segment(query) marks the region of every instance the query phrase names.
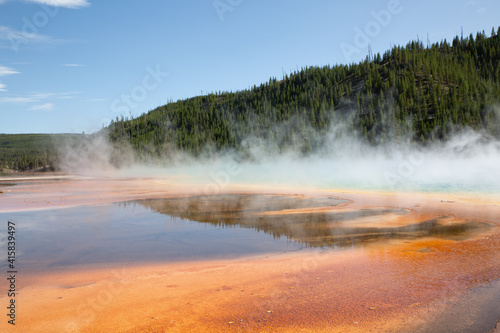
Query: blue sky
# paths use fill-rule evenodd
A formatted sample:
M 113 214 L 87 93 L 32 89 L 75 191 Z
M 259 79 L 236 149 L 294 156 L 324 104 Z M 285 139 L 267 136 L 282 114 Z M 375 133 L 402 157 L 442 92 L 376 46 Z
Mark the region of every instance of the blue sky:
M 167 102 L 212 92 L 244 89 L 305 66 L 347 63 L 360 60 L 366 56 L 369 44 L 375 53 L 417 38 L 433 42 L 451 38 L 463 30 L 466 35 L 484 30 L 489 35 L 492 28 L 499 26 L 500 2 L 496 0 L 429 1 L 425 0 L 342 1 L 254 0 L 129 1 L 63 0 L 0 0 L 0 133 L 70 133 L 93 132 L 112 119 L 123 114 L 139 115 Z

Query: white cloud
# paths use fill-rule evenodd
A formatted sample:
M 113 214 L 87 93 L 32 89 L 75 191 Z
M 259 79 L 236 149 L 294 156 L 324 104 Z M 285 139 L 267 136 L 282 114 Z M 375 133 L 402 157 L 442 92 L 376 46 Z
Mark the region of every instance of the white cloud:
M 46 41 L 51 39 L 50 37 L 43 35 L 35 33 L 16 30 L 6 26 L 0 26 L 0 39 L 7 40 L 19 40 L 35 42 Z
M 80 92 L 72 92 L 54 93 L 50 92 L 46 93 L 39 93 L 35 92 L 25 96 L 13 97 L 0 97 L 0 104 L 15 104 L 36 103 L 40 103 L 45 100 L 49 99 L 67 99 L 74 98 L 76 94 Z
M 91 4 L 86 0 L 27 0 L 34 3 L 44 4 L 46 5 L 58 7 L 73 8 L 73 9 L 78 8 L 89 6 Z
M 20 73 L 9 67 L 0 66 L 0 76 L 4 76 L 14 74 Z
M 67 99 L 74 98 L 74 95 L 80 93 L 76 91 L 77 92 L 69 92 L 57 93 L 49 92 L 43 93 L 37 92 L 31 93 L 31 97 L 36 100 L 41 100 L 50 98 L 61 99 Z
M 475 11 L 478 13 L 481 13 L 486 12 L 486 8 L 482 7 L 484 8 L 481 8 Z
M 89 99 L 86 101 L 91 102 L 99 102 L 108 101 L 105 99 L 99 98 L 95 98 L 93 99 Z
M 82 67 L 85 65 L 81 64 L 64 64 L 61 66 L 66 67 Z
M 19 73 L 15 70 L 11 68 L 3 66 L 0 66 L 0 77 Z M 6 91 L 6 85 L 0 82 L 0 91 Z
M 32 97 L 3 97 L 1 98 L 0 99 L 0 103 L 16 104 L 17 103 L 26 103 L 35 102 L 36 100 Z
M 74 96 L 81 93 L 81 91 L 72 91 L 74 92 L 57 93 L 54 94 L 55 98 L 60 99 L 70 99 L 76 97 Z
M 46 104 L 39 105 L 35 105 L 29 108 L 28 110 L 32 110 L 34 111 L 38 110 L 49 111 L 53 109 L 54 109 L 54 104 L 50 103 L 44 103 Z
M 11 50 L 17 51 L 20 45 L 33 44 L 40 44 L 44 45 L 57 43 L 61 41 L 48 36 L 36 33 L 21 31 L 5 26 L 0 26 L 0 48 L 13 49 Z

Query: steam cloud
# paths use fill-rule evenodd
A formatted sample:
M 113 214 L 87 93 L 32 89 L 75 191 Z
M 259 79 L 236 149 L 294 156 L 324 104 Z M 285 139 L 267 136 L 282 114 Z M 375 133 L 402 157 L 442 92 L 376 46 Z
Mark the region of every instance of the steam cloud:
M 273 128 L 274 140 L 266 140 L 250 137 L 242 142 L 244 153 L 231 151 L 214 152 L 208 148 L 206 153 L 196 157 L 184 152 L 170 150 L 166 160 L 140 160 L 129 146 L 114 147 L 108 142 L 106 130 L 90 136 L 77 144 L 66 144 L 59 154 L 62 158 L 61 168 L 67 173 L 101 177 L 166 177 L 197 184 L 196 190 L 205 194 L 218 194 L 230 185 L 243 184 L 252 184 L 332 189 L 344 188 L 353 189 L 372 189 L 402 191 L 436 191 L 498 193 L 500 186 L 500 141 L 489 134 L 468 129 L 459 129 L 445 142 L 440 141 L 424 146 L 410 141 L 411 133 L 397 139 L 389 134 L 391 139 L 377 145 L 370 144 L 338 119 L 333 119 L 327 133 L 319 133 L 311 128 L 303 128 L 292 140 L 290 149 L 280 149 L 281 135 L 285 126 L 294 126 L 293 120 Z M 301 149 L 305 144 L 312 144 L 315 148 L 312 153 L 304 155 Z M 496 128 L 489 132 L 499 133 L 500 122 L 497 116 Z M 498 106 L 495 111 L 500 114 Z

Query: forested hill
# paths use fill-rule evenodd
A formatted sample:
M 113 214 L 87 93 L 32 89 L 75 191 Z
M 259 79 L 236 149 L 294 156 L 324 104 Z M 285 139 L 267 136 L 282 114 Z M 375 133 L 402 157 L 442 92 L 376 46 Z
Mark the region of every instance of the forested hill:
M 343 117 L 347 124 L 374 143 L 382 142 L 389 137 L 411 134 L 414 140 L 424 143 L 445 138 L 452 128 L 467 126 L 476 129 L 484 129 L 495 136 L 499 135 L 493 106 L 500 100 L 500 28 L 487 36 L 484 32 L 468 36 L 457 36 L 451 42 L 446 40 L 425 47 L 421 41 L 414 41 L 385 52 L 367 57 L 365 61 L 355 64 L 304 68 L 280 79 L 272 78 L 267 82 L 248 90 L 236 92 L 215 93 L 170 103 L 134 119 L 117 119 L 109 125 L 110 140 L 118 145 L 121 141 L 130 142 L 138 153 L 148 155 L 160 154 L 171 149 L 180 149 L 198 153 L 208 145 L 218 149 L 230 147 L 240 149 L 241 140 L 251 137 L 273 140 L 283 148 L 294 142 L 303 142 L 305 150 L 313 148 L 310 140 L 295 140 L 298 136 L 308 138 L 303 129 L 315 129 L 314 133 L 321 133 L 327 130 L 332 118 Z
M 99 134 L 106 134 L 115 148 L 115 157 L 123 153 L 122 147 L 133 147 L 138 157 L 168 157 L 170 152 L 179 150 L 198 154 L 207 149 L 231 149 L 245 153 L 247 139 L 254 138 L 281 150 L 294 149 L 307 153 L 322 145 L 331 126 L 341 122 L 345 131 L 357 133 L 373 144 L 409 136 L 416 142 L 425 145 L 429 142 L 446 139 L 451 132 L 465 126 L 481 130 L 500 138 L 500 27 L 487 36 L 484 32 L 426 46 L 420 41 L 414 41 L 379 54 L 368 56 L 365 61 L 355 64 L 304 68 L 280 79 L 272 78 L 267 82 L 247 90 L 236 92 L 213 93 L 167 104 L 133 119 L 116 119 Z M 60 158 L 57 149 L 26 142 L 28 136 L 4 136 L 5 145 L 1 141 L 0 168 L 21 170 L 57 168 Z M 85 142 L 94 136 L 81 136 Z M 12 145 L 14 141 L 21 144 Z

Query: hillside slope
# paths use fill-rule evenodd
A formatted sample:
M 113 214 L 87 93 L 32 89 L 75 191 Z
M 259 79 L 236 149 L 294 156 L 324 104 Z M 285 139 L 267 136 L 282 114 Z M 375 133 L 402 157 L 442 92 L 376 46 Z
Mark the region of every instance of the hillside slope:
M 61 143 L 78 142 L 81 140 L 82 136 L 78 134 L 0 134 L 0 173 L 8 172 L 12 170 L 23 171 L 40 171 L 53 170 L 57 167 L 58 161 L 58 154 L 57 145 Z
M 424 47 L 421 41 L 415 41 L 369 57 L 364 61 L 356 64 L 304 68 L 280 79 L 272 78 L 267 82 L 246 90 L 235 92 L 219 92 L 169 103 L 133 119 L 117 118 L 105 129 L 93 135 L 70 135 L 54 142 L 52 135 L 0 135 L 0 168 L 20 170 L 55 169 L 62 164 L 61 141 L 78 155 L 78 145 L 83 145 L 88 153 L 93 150 L 94 138 L 105 136 L 115 149 L 110 163 L 120 164 L 121 156 L 130 153 L 131 146 L 137 158 L 167 158 L 177 151 L 187 152 L 196 156 L 204 152 L 229 149 L 245 155 L 254 141 L 270 147 L 272 152 L 292 150 L 306 154 L 324 146 L 333 125 L 342 124 L 342 130 L 357 135 L 374 145 L 393 140 L 409 139 L 420 144 L 447 139 L 451 133 L 466 126 L 500 139 L 500 27 L 488 36 L 483 32 L 465 37 L 455 37 L 450 44 L 447 40 Z
M 117 146 L 124 142 L 130 143 L 139 155 L 163 156 L 174 149 L 200 153 L 208 146 L 217 149 L 232 148 L 240 151 L 245 140 L 251 137 L 271 141 L 283 150 L 291 146 L 307 152 L 321 144 L 321 140 L 311 140 L 311 136 L 321 137 L 321 133 L 326 133 L 332 121 L 342 121 L 349 130 L 356 131 L 373 143 L 380 143 L 392 138 L 411 135 L 413 140 L 423 143 L 430 141 L 445 139 L 452 129 L 466 126 L 476 129 L 483 129 L 496 137 L 500 135 L 494 107 L 500 98 L 500 28 L 488 37 L 484 32 L 466 37 L 457 37 L 450 43 L 445 40 L 427 47 L 423 46 L 421 41 L 410 42 L 404 47 L 395 47 L 382 55 L 377 54 L 357 64 L 305 68 L 286 76 L 280 81 L 274 78 L 249 90 L 209 94 L 167 104 L 133 119 L 116 119 L 109 127 L 109 139 Z

